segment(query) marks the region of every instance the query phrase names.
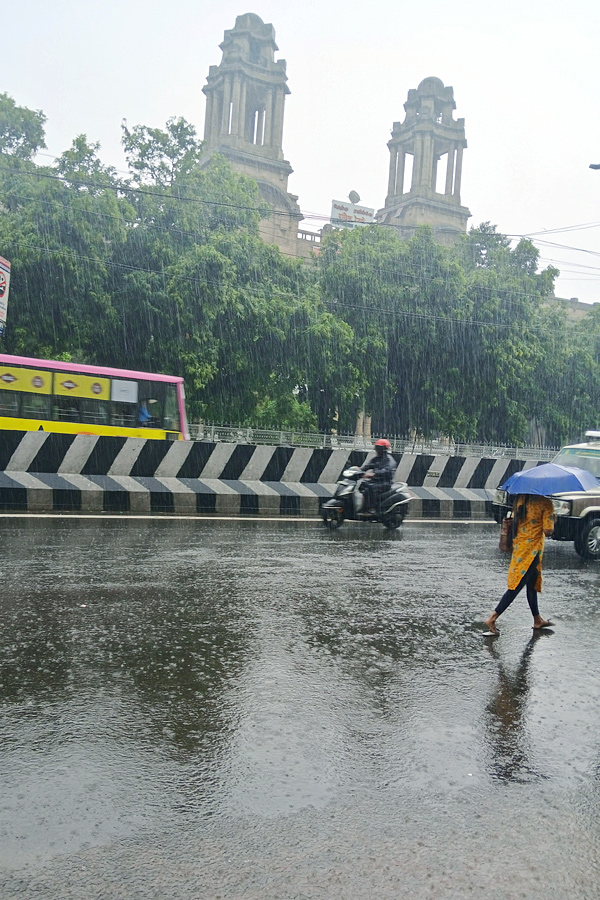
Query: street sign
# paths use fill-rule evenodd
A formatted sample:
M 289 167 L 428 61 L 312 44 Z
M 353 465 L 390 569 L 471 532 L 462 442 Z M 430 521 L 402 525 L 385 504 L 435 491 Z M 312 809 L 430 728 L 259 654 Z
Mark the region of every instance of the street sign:
M 340 201 L 332 200 L 331 224 L 336 227 L 351 228 L 359 226 L 373 224 L 374 220 L 374 209 L 368 208 L 364 206 L 346 201 Z

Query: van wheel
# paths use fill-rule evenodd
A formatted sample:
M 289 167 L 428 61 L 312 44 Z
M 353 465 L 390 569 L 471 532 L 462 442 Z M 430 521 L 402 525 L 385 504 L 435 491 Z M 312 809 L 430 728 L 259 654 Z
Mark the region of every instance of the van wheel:
M 585 559 L 596 560 L 600 559 L 600 518 L 593 517 L 585 521 L 582 527 L 579 535 L 574 542 L 575 549 L 578 555 Z

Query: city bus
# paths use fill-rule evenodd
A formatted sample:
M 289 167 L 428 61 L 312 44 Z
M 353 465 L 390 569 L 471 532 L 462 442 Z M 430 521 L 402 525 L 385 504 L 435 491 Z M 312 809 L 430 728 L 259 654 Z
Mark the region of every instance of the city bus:
M 73 434 L 109 435 L 169 440 L 189 440 L 186 416 L 183 378 L 137 371 L 0 354 L 0 430 L 43 431 Z

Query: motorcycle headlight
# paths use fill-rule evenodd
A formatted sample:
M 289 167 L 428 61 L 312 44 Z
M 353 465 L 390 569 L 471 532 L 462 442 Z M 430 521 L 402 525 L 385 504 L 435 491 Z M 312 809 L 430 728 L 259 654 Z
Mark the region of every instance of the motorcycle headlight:
M 497 489 L 495 493 L 494 502 L 499 505 L 505 506 L 509 506 L 508 500 L 508 496 L 507 492 L 499 489 Z
M 567 516 L 571 514 L 572 509 L 572 505 L 571 501 L 565 500 L 552 500 L 553 504 L 554 514 L 557 516 Z

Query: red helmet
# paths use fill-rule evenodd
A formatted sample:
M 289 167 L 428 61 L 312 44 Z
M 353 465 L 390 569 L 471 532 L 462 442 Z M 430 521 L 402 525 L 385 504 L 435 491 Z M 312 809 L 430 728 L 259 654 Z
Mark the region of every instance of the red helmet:
M 389 452 L 391 452 L 391 445 L 389 441 L 389 440 L 381 438 L 376 441 L 374 446 L 377 447 L 382 447 Z

